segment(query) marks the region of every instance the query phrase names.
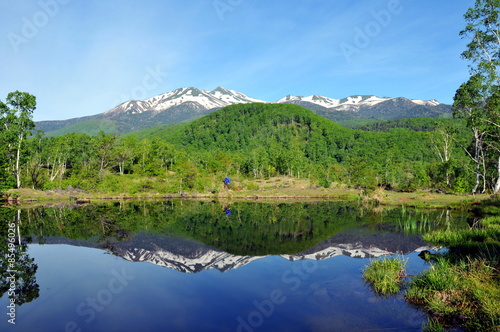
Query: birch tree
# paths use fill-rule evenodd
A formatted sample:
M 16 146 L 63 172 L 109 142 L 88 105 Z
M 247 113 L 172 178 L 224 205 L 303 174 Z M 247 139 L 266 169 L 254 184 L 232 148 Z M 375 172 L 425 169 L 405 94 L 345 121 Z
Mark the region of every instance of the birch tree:
M 471 157 L 476 165 L 476 184 L 473 191 L 477 190 L 478 184 L 479 168 L 483 167 L 483 181 L 486 181 L 484 140 L 489 136 L 495 135 L 500 123 L 498 122 L 500 109 L 490 99 L 494 99 L 500 84 L 500 0 L 476 0 L 474 7 L 469 9 L 464 16 L 466 23 L 466 28 L 459 33 L 464 38 L 469 39 L 466 50 L 462 53 L 462 57 L 471 62 L 469 66 L 472 77 L 469 81 L 461 86 L 454 99 L 454 113 L 467 118 L 469 126 L 474 134 L 474 152 Z M 489 142 L 493 152 L 496 151 L 498 160 L 497 164 L 498 178 L 494 187 L 494 192 L 498 192 L 500 188 L 500 148 L 497 140 Z
M 464 147 L 465 152 L 467 153 L 474 163 L 475 167 L 474 171 L 475 175 L 475 184 L 471 192 L 475 194 L 480 186 L 481 178 L 483 181 L 483 192 L 485 189 L 485 155 L 484 142 L 487 131 L 484 121 L 480 120 L 484 117 L 486 102 L 486 96 L 484 87 L 482 84 L 482 79 L 480 75 L 476 74 L 469 79 L 469 81 L 461 85 L 454 96 L 453 115 L 460 118 L 465 118 L 469 127 L 473 134 L 473 151 L 469 151 L 468 147 Z
M 2 135 L 7 145 L 7 150 L 8 158 L 12 160 L 16 181 L 16 187 L 21 188 L 21 151 L 23 143 L 28 135 L 30 135 L 30 130 L 34 129 L 35 125 L 32 118 L 32 114 L 36 107 L 36 97 L 28 93 L 16 91 L 8 94 L 6 99 L 6 103 L 0 102 L 0 124 L 2 128 Z
M 439 159 L 442 164 L 444 169 L 446 185 L 451 188 L 451 181 L 450 177 L 451 169 L 451 158 L 454 145 L 453 136 L 453 129 L 444 125 L 438 125 L 435 130 L 436 134 L 436 137 L 430 136 L 431 144 L 432 147 Z

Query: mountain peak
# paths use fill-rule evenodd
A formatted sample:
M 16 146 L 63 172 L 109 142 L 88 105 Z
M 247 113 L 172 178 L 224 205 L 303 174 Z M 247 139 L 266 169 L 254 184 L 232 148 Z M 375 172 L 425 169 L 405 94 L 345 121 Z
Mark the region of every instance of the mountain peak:
M 221 93 L 227 94 L 231 94 L 231 90 L 226 89 L 220 86 L 218 86 L 218 87 L 211 91 L 210 93 L 220 92 Z

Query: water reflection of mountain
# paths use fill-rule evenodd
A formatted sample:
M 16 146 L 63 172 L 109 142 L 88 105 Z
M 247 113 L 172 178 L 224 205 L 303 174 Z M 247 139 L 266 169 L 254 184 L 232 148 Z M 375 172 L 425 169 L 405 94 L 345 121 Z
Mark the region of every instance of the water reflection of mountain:
M 384 255 L 400 253 L 405 254 L 429 248 L 419 235 L 408 235 L 394 232 L 388 233 L 375 233 L 367 231 L 365 227 L 356 227 L 337 234 L 326 240 L 304 251 L 295 255 L 289 255 L 292 257 L 300 257 L 319 260 L 339 255 L 343 255 L 358 258 L 366 258 L 377 257 Z
M 203 270 L 216 269 L 223 272 L 246 265 L 264 256 L 239 256 L 214 249 L 204 244 L 188 239 L 155 236 L 149 234 L 139 233 L 131 240 L 114 244 L 112 249 L 114 253 L 130 261 L 147 262 L 188 273 L 195 273 Z M 338 234 L 324 241 L 305 251 L 296 254 L 279 256 L 289 260 L 309 259 L 320 260 L 342 255 L 359 258 L 377 257 L 397 253 L 407 253 L 429 249 L 419 235 L 408 235 L 394 233 L 384 234 L 367 234 L 363 235 L 353 232 L 349 233 Z
M 114 254 L 130 261 L 151 263 L 186 273 L 195 273 L 205 270 L 216 269 L 222 272 L 241 267 L 265 256 L 245 256 L 235 255 L 216 249 L 191 239 L 156 235 L 144 233 L 138 233 L 126 241 L 106 243 L 105 248 Z M 311 248 L 296 254 L 279 255 L 284 258 L 291 261 L 305 259 L 321 260 L 341 255 L 357 258 L 377 257 L 397 253 L 405 254 L 416 251 L 427 249 L 425 242 L 417 235 L 407 235 L 395 233 L 379 234 L 373 234 L 367 233 L 360 227 L 334 236 L 317 244 Z M 74 245 L 92 247 L 104 247 L 94 242 L 76 241 L 57 237 L 44 239 L 46 244 L 64 243 Z
M 141 262 L 147 262 L 166 267 L 182 272 L 189 273 L 196 273 L 203 270 L 216 269 L 222 272 L 237 268 L 245 265 L 263 256 L 239 256 L 215 249 L 209 246 L 191 239 L 159 236 L 142 233 L 138 233 L 130 240 L 117 243 L 114 243 L 112 250 L 113 253 L 130 261 Z

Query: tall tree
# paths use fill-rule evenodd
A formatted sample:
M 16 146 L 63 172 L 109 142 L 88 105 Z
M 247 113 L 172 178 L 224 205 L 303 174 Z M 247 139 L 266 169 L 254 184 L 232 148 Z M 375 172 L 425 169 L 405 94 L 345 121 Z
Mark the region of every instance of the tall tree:
M 487 128 L 486 123 L 482 120 L 485 116 L 485 108 L 487 100 L 487 93 L 484 87 L 482 78 L 480 74 L 475 74 L 467 82 L 461 85 L 454 96 L 453 113 L 455 117 L 464 118 L 467 122 L 467 126 L 471 129 L 474 139 L 472 153 L 466 148 L 464 148 L 474 163 L 475 167 L 474 173 L 476 178 L 472 193 L 475 194 L 479 188 L 481 177 L 483 180 L 483 192 L 485 189 L 485 150 L 484 142 L 487 132 Z
M 474 7 L 469 9 L 464 16 L 467 23 L 465 29 L 460 32 L 461 37 L 470 38 L 466 49 L 462 54 L 463 58 L 471 61 L 470 70 L 472 76 L 468 82 L 463 84 L 458 90 L 454 100 L 454 112 L 467 119 L 469 126 L 474 134 L 475 146 L 473 159 L 476 165 L 476 184 L 473 191 L 477 190 L 480 164 L 482 163 L 484 184 L 486 174 L 484 140 L 494 132 L 499 125 L 497 120 L 500 109 L 491 106 L 498 104 L 488 101 L 495 96 L 500 83 L 500 0 L 476 0 Z M 496 193 L 500 188 L 500 156 L 497 167 L 499 171 L 497 183 L 494 188 Z M 496 147 L 492 151 L 499 153 L 500 149 Z
M 487 113 L 489 127 L 487 141 L 488 146 L 497 153 L 497 178 L 494 185 L 494 193 L 500 192 L 500 89 L 499 87 L 488 100 L 485 107 L 486 115 Z
M 102 181 L 104 175 L 104 171 L 109 165 L 112 161 L 112 150 L 117 144 L 115 136 L 111 134 L 107 134 L 103 131 L 100 131 L 98 135 L 94 137 L 94 146 L 96 147 L 97 157 L 97 162 L 99 166 L 99 181 Z
M 36 97 L 26 92 L 15 91 L 8 94 L 6 99 L 6 103 L 0 102 L 0 123 L 3 132 L 2 136 L 6 139 L 8 146 L 8 150 L 9 158 L 15 159 L 14 168 L 16 180 L 16 187 L 21 188 L 21 151 L 23 143 L 26 138 L 35 127 L 32 117 L 32 113 L 36 108 Z
M 431 146 L 436 153 L 441 163 L 444 172 L 446 184 L 450 189 L 451 185 L 451 158 L 454 144 L 453 137 L 454 133 L 452 128 L 441 123 L 441 124 L 438 123 L 435 130 L 436 136 L 430 135 Z

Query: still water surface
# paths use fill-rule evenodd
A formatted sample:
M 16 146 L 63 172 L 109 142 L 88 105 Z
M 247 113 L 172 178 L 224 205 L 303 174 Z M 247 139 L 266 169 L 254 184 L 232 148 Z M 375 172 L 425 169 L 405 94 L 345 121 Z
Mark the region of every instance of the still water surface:
M 354 331 L 419 331 L 426 318 L 424 312 L 405 303 L 402 294 L 385 298 L 376 295 L 363 281 L 361 271 L 372 259 L 389 255 L 397 255 L 408 260 L 408 273 L 415 274 L 429 267 L 418 256 L 419 251 L 429 248 L 420 235 L 435 228 L 463 227 L 467 216 L 451 215 L 449 211 L 419 211 L 404 209 L 374 210 L 343 202 L 257 203 L 244 202 L 226 203 L 195 201 L 164 201 L 116 203 L 75 207 L 37 208 L 18 210 L 7 208 L 0 209 L 3 226 L 15 222 L 25 247 L 16 246 L 16 270 L 15 325 L 8 322 L 10 300 L 8 262 L 8 246 L 2 245 L 2 274 L 0 330 L 5 331 Z M 1 234 L 6 243 L 9 235 L 6 230 Z

